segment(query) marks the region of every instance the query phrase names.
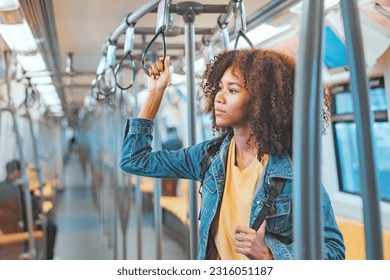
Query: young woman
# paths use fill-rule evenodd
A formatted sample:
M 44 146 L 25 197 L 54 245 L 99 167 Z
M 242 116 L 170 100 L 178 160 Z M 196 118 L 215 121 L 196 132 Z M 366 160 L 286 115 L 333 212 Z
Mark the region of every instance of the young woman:
M 121 167 L 124 171 L 142 176 L 181 178 L 202 181 L 202 201 L 200 211 L 200 234 L 197 259 L 294 259 L 293 244 L 286 244 L 279 240 L 278 235 L 292 239 L 292 185 L 293 173 L 291 156 L 292 152 L 292 128 L 295 63 L 292 58 L 277 51 L 256 49 L 258 50 L 235 50 L 220 53 L 209 63 L 203 76 L 201 85 L 207 102 L 207 112 L 211 113 L 213 129 L 222 133 L 223 140 L 202 179 L 200 162 L 207 149 L 216 142 L 218 138 L 176 151 L 165 150 L 153 152 L 151 147 L 153 122 L 170 78 L 169 65 L 169 57 L 156 63 L 150 69 L 149 95 L 137 118 L 132 118 L 128 120 L 122 152 Z M 345 259 L 345 249 L 342 236 L 337 226 L 329 197 L 322 187 L 322 203 L 324 234 L 324 259 Z M 250 227 L 254 222 L 267 197 L 271 181 L 273 177 L 285 178 L 285 184 L 281 194 L 277 197 L 271 212 L 257 231 Z M 329 121 L 329 112 L 324 110 L 324 122 Z M 329 106 L 328 96 L 325 103 Z

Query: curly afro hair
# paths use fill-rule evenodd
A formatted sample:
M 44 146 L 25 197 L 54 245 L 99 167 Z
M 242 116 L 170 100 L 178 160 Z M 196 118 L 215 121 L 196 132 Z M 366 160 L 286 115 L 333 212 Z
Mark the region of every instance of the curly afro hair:
M 251 95 L 248 110 L 249 125 L 251 133 L 250 137 L 255 137 L 258 149 L 258 157 L 260 161 L 265 154 L 281 156 L 286 152 L 292 155 L 292 136 L 293 114 L 295 69 L 295 59 L 283 53 L 274 50 L 258 49 L 252 50 L 235 50 L 222 52 L 216 56 L 206 65 L 206 69 L 201 79 L 201 86 L 205 96 L 205 109 L 207 113 L 211 113 L 213 132 L 217 131 L 227 134 L 233 134 L 232 128 L 222 128 L 217 126 L 214 111 L 214 101 L 219 89 L 219 83 L 226 69 L 231 66 L 237 68 L 243 74 L 246 91 Z M 323 115 L 324 131 L 330 120 L 330 100 L 329 91 L 325 89 L 324 94 L 325 105 Z

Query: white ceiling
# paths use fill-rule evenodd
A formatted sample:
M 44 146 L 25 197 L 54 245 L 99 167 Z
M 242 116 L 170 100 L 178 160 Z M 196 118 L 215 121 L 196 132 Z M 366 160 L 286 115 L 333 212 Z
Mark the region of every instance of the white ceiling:
M 74 68 L 77 70 L 93 70 L 97 68 L 101 54 L 102 46 L 107 39 L 110 33 L 114 31 L 128 14 L 136 10 L 149 1 L 143 0 L 139 1 L 119 0 L 110 1 L 104 0 L 53 0 L 55 20 L 60 51 L 62 57 L 61 60 L 63 63 L 68 52 L 74 53 Z M 218 14 L 204 14 L 197 16 L 194 27 L 205 28 L 212 28 L 216 26 Z M 270 0 L 245 0 L 246 12 L 248 16 L 260 8 Z M 135 27 L 155 27 L 156 14 L 146 14 L 142 19 L 138 21 Z M 175 37 L 167 37 L 167 44 L 172 43 L 184 43 L 184 36 L 179 36 Z M 197 1 L 204 4 L 219 4 L 224 5 L 228 4 L 229 0 L 221 0 L 205 1 Z M 174 24 L 184 28 L 184 23 L 181 16 L 174 15 Z M 141 43 L 141 35 L 136 35 L 135 42 Z M 185 1 L 172 1 L 173 5 Z M 200 41 L 201 36 L 196 36 L 197 41 Z M 150 40 L 152 37 L 148 36 L 146 40 Z M 233 26 L 233 19 L 229 26 Z
M 83 70 L 96 71 L 98 65 L 101 57 L 102 47 L 111 33 L 115 30 L 129 13 L 135 11 L 149 1 L 143 0 L 138 1 L 120 0 L 115 0 L 111 1 L 103 0 L 53 0 L 54 13 L 59 49 L 61 56 L 62 67 L 65 68 L 65 60 L 68 53 L 73 53 L 73 67 L 75 71 Z M 89 88 L 69 88 L 64 91 L 66 95 L 69 103 L 73 103 L 77 107 L 81 106 L 85 97 L 88 93 Z M 202 14 L 197 16 L 194 24 L 196 28 L 214 28 L 217 24 L 217 19 L 220 14 Z M 258 10 L 271 0 L 244 0 L 247 16 Z M 156 24 L 156 13 L 152 13 L 144 16 L 137 22 L 135 28 L 146 27 L 155 28 Z M 89 85 L 94 77 L 92 76 L 80 76 L 73 79 L 74 84 L 82 84 Z M 175 37 L 166 37 L 167 44 L 174 43 L 180 43 L 184 45 L 184 35 L 180 35 Z M 230 0 L 221 0 L 205 1 L 197 1 L 203 4 L 210 4 L 227 5 Z M 184 22 L 181 16 L 174 14 L 174 26 L 185 27 Z M 184 55 L 184 50 L 170 50 L 167 48 L 167 55 L 177 54 Z M 142 43 L 142 35 L 135 35 L 135 43 Z M 201 35 L 196 35 L 196 42 L 201 42 Z M 153 35 L 146 36 L 147 43 L 151 40 Z M 229 28 L 234 26 L 234 20 L 230 20 Z M 183 1 L 171 1 L 173 5 Z M 123 42 L 123 35 L 119 39 L 119 43 Z M 139 54 L 144 50 L 137 50 Z

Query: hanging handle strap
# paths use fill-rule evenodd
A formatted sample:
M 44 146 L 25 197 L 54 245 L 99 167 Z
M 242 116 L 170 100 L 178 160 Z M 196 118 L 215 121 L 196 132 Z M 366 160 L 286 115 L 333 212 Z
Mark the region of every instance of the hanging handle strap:
M 115 72 L 116 84 L 121 90 L 126 90 L 130 88 L 131 88 L 134 83 L 136 76 L 136 70 L 135 65 L 131 52 L 133 50 L 134 42 L 134 24 L 132 24 L 127 27 L 126 32 L 124 47 L 124 51 L 125 53 L 118 64 L 115 68 Z M 129 63 L 130 69 L 132 70 L 133 76 L 132 74 L 132 79 L 129 85 L 123 85 L 119 83 L 118 74 L 123 66 L 124 60 L 125 62 L 127 58 Z
M 165 62 L 166 52 L 166 43 L 165 34 L 167 30 L 169 21 L 169 12 L 170 0 L 161 0 L 159 4 L 157 12 L 156 29 L 156 34 L 147 46 L 145 50 L 142 55 L 142 64 L 145 74 L 149 75 L 149 72 L 145 64 L 146 57 L 149 51 L 149 50 L 159 36 L 161 35 L 162 39 L 163 47 L 163 54 L 164 60 Z M 165 70 L 164 67 L 164 62 L 163 65 L 163 71 Z
M 235 24 L 235 32 L 237 35 L 234 46 L 234 49 L 237 49 L 239 38 L 242 37 L 253 50 L 255 48 L 253 44 L 250 40 L 245 34 L 246 30 L 246 16 L 245 7 L 243 1 L 239 1 L 241 2 L 237 2 L 234 8 Z
M 221 14 L 218 18 L 217 23 L 220 28 L 221 43 L 224 50 L 229 50 L 229 43 L 230 41 L 229 32 L 227 28 L 227 23 L 221 22 Z
M 235 49 L 237 49 L 239 38 L 242 37 L 247 43 L 251 48 L 251 49 L 255 49 L 254 45 L 253 44 L 243 31 L 240 30 L 238 33 L 238 34 L 235 41 L 234 48 Z
M 107 97 L 115 93 L 116 91 L 116 81 L 115 68 L 114 70 L 116 59 L 116 42 L 109 40 L 109 46 L 108 46 L 105 60 L 103 57 L 98 67 L 97 74 L 97 81 L 96 86 L 100 95 Z
M 163 54 L 164 60 L 165 62 L 166 52 L 166 46 L 165 33 L 162 31 L 164 30 L 160 30 L 153 38 L 148 45 L 142 55 L 142 64 L 145 74 L 149 75 L 149 72 L 145 64 L 146 57 L 149 51 L 149 50 L 154 43 L 160 34 L 161 35 L 163 44 Z M 163 71 L 165 70 L 164 67 L 164 62 L 163 65 Z

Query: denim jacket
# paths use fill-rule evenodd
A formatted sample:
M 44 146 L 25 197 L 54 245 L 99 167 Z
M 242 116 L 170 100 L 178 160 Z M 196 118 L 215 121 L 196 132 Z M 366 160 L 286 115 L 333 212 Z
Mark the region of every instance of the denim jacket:
M 215 139 L 203 142 L 193 146 L 175 151 L 164 150 L 153 152 L 151 147 L 153 126 L 153 121 L 131 117 L 128 121 L 123 145 L 120 166 L 125 171 L 137 175 L 161 178 L 166 177 L 187 179 L 200 181 L 200 162 L 206 150 Z M 294 259 L 293 250 L 293 243 L 287 245 L 275 238 L 271 233 L 279 234 L 292 239 L 292 180 L 293 172 L 291 158 L 286 155 L 280 158 L 271 155 L 256 188 L 252 204 L 249 226 L 253 224 L 265 201 L 268 194 L 268 188 L 272 177 L 286 178 L 286 182 L 283 191 L 276 199 L 274 204 L 275 210 L 273 214 L 266 217 L 266 230 L 264 242 L 271 251 L 275 259 Z M 206 259 L 210 228 L 223 194 L 225 179 L 226 162 L 231 136 L 226 136 L 221 145 L 219 151 L 213 158 L 209 168 L 204 175 L 200 213 L 200 221 L 199 244 L 197 252 L 197 259 Z M 329 197 L 322 186 L 322 207 L 325 245 L 323 259 L 345 259 L 345 249 L 342 235 L 337 226 Z

